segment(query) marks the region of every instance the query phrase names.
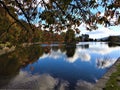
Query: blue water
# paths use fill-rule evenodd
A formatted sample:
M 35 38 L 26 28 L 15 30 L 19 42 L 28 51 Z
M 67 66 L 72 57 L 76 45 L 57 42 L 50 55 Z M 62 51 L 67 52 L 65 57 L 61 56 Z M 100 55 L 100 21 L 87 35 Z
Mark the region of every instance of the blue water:
M 35 62 L 29 63 L 23 67 L 21 67 L 19 73 L 15 78 L 15 80 L 11 79 L 15 82 L 20 84 L 21 79 L 28 78 L 32 77 L 39 76 L 37 83 L 40 85 L 39 90 L 59 90 L 57 89 L 64 90 L 77 90 L 77 89 L 89 87 L 96 83 L 109 69 L 115 62 L 120 56 L 120 46 L 111 46 L 104 42 L 86 42 L 82 43 L 78 43 L 76 46 L 54 45 L 39 45 L 39 47 L 42 47 L 43 52 Z M 15 81 L 19 76 L 20 81 Z M 35 82 L 34 80 L 37 78 L 33 78 L 34 83 Z M 12 84 L 14 84 L 13 81 Z M 28 74 L 23 74 L 26 73 Z

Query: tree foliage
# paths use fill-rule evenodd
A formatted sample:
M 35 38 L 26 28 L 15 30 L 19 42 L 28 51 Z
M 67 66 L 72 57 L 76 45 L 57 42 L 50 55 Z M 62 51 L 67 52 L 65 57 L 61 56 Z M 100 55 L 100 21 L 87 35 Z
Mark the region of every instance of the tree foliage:
M 11 17 L 12 22 L 8 22 L 8 24 L 5 23 L 6 26 L 3 27 L 7 27 L 11 28 L 11 26 L 15 26 L 15 22 L 16 23 L 20 25 L 25 29 L 13 31 L 19 34 L 17 34 L 16 35 L 18 36 L 12 36 L 8 38 L 10 39 L 16 38 L 16 39 L 20 36 L 20 32 L 24 33 L 23 35 L 27 35 L 32 37 L 28 39 L 30 40 L 28 41 L 32 41 L 33 37 L 40 36 L 38 35 L 33 35 L 33 33 L 39 33 L 34 29 L 36 29 L 34 25 L 32 24 L 39 23 L 39 27 L 40 29 L 44 29 L 49 28 L 50 31 L 53 32 L 61 32 L 61 30 L 65 30 L 65 29 L 69 30 L 70 28 L 74 28 L 77 33 L 81 32 L 76 28 L 76 27 L 80 25 L 81 23 L 85 23 L 86 25 L 87 30 L 91 30 L 90 31 L 97 28 L 97 24 L 105 24 L 105 26 L 116 25 L 118 25 L 120 22 L 120 13 L 116 10 L 120 8 L 120 1 L 118 0 L 0 0 L 0 7 L 2 11 L 4 9 L 9 16 L 10 17 Z M 94 10 L 100 8 L 98 7 L 102 7 L 104 10 L 104 12 L 100 12 L 99 9 L 97 12 L 93 12 Z M 111 21 L 113 18 L 114 17 L 118 18 L 111 24 Z M 25 21 L 25 22 L 19 20 L 18 16 L 22 16 L 23 18 L 21 19 Z M 0 32 L 2 36 L 3 30 L 1 30 Z M 103 17 L 102 15 L 101 17 L 101 13 L 104 13 Z M 11 30 L 8 32 L 12 34 Z M 2 18 L 0 18 L 1 20 L 2 23 Z M 27 22 L 27 24 L 25 23 L 26 22 Z M 23 37 L 25 36 L 21 36 Z
M 120 1 L 118 0 L 66 0 L 68 1 L 64 0 L 1 0 L 0 3 L 1 7 L 5 8 L 6 10 L 9 14 L 13 14 L 12 11 L 8 10 L 11 8 L 14 8 L 15 11 L 14 12 L 18 14 L 16 15 L 24 15 L 24 16 L 32 29 L 31 24 L 39 15 L 39 20 L 42 21 L 44 20 L 46 24 L 51 25 L 51 24 L 54 25 L 54 24 L 58 26 L 62 29 L 63 25 L 64 27 L 68 27 L 68 25 L 78 25 L 82 22 L 84 22 L 90 25 L 91 24 L 93 25 L 95 21 L 96 18 L 97 20 L 99 16 L 98 13 L 94 13 L 94 15 L 91 11 L 91 9 L 96 9 L 100 6 L 105 9 L 104 16 L 105 17 L 111 16 L 110 17 L 112 18 L 115 11 L 116 10 L 119 8 L 120 8 Z M 106 22 L 105 18 L 101 20 Z
M 75 31 L 74 33 L 73 29 L 69 29 L 66 33 L 65 40 L 66 44 L 75 44 Z
M 45 43 L 44 42 L 48 43 L 55 42 L 64 42 L 64 37 L 66 36 L 62 36 L 56 33 L 54 33 L 51 31 L 44 30 L 43 32 L 41 29 L 40 29 L 31 24 L 31 25 L 34 29 L 34 31 L 32 31 L 32 30 L 29 26 L 29 24 L 22 20 L 19 20 L 19 22 L 16 22 L 3 8 L 0 8 L 0 11 L 3 13 L 0 13 L 0 48 L 4 48 L 4 46 L 10 47 L 12 45 L 17 45 L 25 43 L 28 43 L 33 42 L 31 43 L 37 42 L 41 42 Z M 19 23 L 20 21 L 24 26 L 24 27 Z M 16 19 L 18 19 L 17 16 Z M 9 43 L 11 44 L 8 44 Z

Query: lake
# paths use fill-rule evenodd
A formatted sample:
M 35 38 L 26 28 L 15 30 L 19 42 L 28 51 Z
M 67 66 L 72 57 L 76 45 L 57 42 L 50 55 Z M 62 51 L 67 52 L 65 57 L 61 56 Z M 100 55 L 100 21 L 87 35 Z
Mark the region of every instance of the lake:
M 105 42 L 81 42 L 74 46 L 60 44 L 56 44 L 46 45 L 47 44 L 36 45 L 24 48 L 19 47 L 14 51 L 0 56 L 0 88 L 3 89 L 24 89 L 45 90 L 88 90 L 93 87 L 93 86 L 109 69 L 116 61 L 120 56 L 120 46 L 109 44 Z

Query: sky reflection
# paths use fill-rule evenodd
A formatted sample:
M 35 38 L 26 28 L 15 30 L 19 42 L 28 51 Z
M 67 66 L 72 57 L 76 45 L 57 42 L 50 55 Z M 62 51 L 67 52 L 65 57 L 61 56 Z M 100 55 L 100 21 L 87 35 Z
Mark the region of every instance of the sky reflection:
M 4 78 L 4 81 L 1 76 L 0 79 L 0 88 L 7 89 L 25 89 L 46 90 L 88 90 L 93 87 L 94 83 L 96 83 L 108 70 L 115 62 L 120 55 L 120 46 L 110 46 L 110 45 L 106 43 L 96 42 L 92 43 L 88 42 L 83 42 L 85 43 L 80 43 L 75 46 L 67 46 L 63 45 L 59 46 L 55 45 L 47 46 L 49 45 L 36 46 L 25 49 L 21 49 L 21 48 L 14 52 L 0 57 L 1 62 L 0 65 L 0 74 L 4 76 L 10 77 L 11 75 L 11 78 Z M 12 72 L 13 66 L 15 64 L 14 68 L 14 72 Z M 12 63 L 8 63 L 12 61 L 14 61 Z
M 5 88 L 8 89 L 6 88 L 10 89 L 8 88 L 15 89 L 27 89 L 42 90 L 69 90 L 69 88 L 68 88 L 70 84 L 69 82 L 64 80 L 60 80 L 59 78 L 55 78 L 48 74 L 44 74 L 40 75 L 37 74 L 33 75 L 25 71 L 20 71 L 20 72 L 17 76 L 13 78 L 11 82 L 7 85 L 1 88 Z M 80 89 L 84 90 L 88 90 L 93 87 L 93 84 L 90 83 L 85 81 L 78 80 L 75 85 L 75 89 L 74 87 L 75 90 L 80 90 Z
M 53 77 L 58 79 L 59 80 L 65 81 L 64 83 L 65 85 L 57 86 L 58 87 L 62 88 L 62 89 L 59 90 L 67 90 L 63 88 L 65 88 L 69 87 L 69 89 L 72 88 L 73 90 L 86 89 L 86 90 L 93 87 L 93 83 L 97 82 L 106 72 L 109 68 L 111 66 L 112 66 L 120 55 L 120 47 L 118 46 L 114 47 L 110 47 L 107 43 L 103 43 L 99 42 L 93 43 L 88 42 L 86 43 L 81 43 L 79 44 L 75 47 L 67 47 L 63 48 L 66 50 L 60 49 L 55 49 L 55 47 L 50 49 L 49 53 L 44 53 L 38 60 L 38 61 L 22 69 L 23 71 L 27 71 L 31 73 L 33 75 L 37 73 L 37 74 L 41 75 L 46 73 Z M 31 71 L 30 68 L 32 65 L 34 68 L 35 69 Z M 66 82 L 67 82 L 67 84 L 65 83 Z
M 77 45 L 77 46 L 76 48 L 73 56 L 69 57 L 66 56 L 66 50 L 65 52 L 61 52 L 60 49 L 56 51 L 55 51 L 51 49 L 50 53 L 46 54 L 44 53 L 39 59 L 39 60 L 43 59 L 41 60 L 45 59 L 44 60 L 47 58 L 51 58 L 53 60 L 57 60 L 63 57 L 65 58 L 63 59 L 69 62 L 69 63 L 73 63 L 77 60 L 80 60 L 86 62 L 90 62 L 92 60 L 91 57 L 92 54 L 98 54 L 98 58 L 102 57 L 100 56 L 106 57 L 104 56 L 111 58 L 111 60 L 114 56 L 114 60 L 119 57 L 120 53 L 119 50 L 120 52 L 120 48 L 119 46 L 115 47 L 109 47 L 107 43 L 105 43 L 97 42 L 96 44 L 94 43 L 86 42 L 87 43 L 82 43 L 83 45 Z M 112 57 L 110 57 L 113 52 L 116 52 L 116 55 L 112 55 Z M 85 44 L 88 43 L 89 47 L 84 47 L 83 46 L 87 45 Z

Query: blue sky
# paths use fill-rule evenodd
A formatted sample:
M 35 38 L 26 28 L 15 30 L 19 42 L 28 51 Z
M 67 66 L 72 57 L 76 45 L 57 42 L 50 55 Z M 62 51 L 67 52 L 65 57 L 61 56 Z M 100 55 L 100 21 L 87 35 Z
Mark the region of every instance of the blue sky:
M 98 26 L 100 27 L 96 30 L 89 31 L 87 30 L 86 29 L 83 23 L 79 28 L 81 32 L 80 35 L 83 34 L 89 34 L 89 37 L 92 38 L 96 39 L 110 36 L 116 35 L 120 35 L 120 25 L 116 26 L 112 26 L 108 27 L 107 28 L 101 25 Z
M 102 25 L 98 25 L 98 28 L 99 29 L 90 31 L 86 30 L 86 29 L 84 24 L 81 24 L 83 25 L 79 25 L 81 26 L 77 28 L 79 28 L 81 32 L 80 35 L 83 34 L 89 34 L 90 38 L 95 38 L 93 39 L 97 38 L 96 39 L 110 36 L 116 35 L 120 35 L 120 25 L 112 26 L 107 27 L 107 28 Z M 92 11 L 95 15 L 99 10 L 101 12 L 101 16 L 104 15 L 105 8 L 104 8 L 101 6 L 99 6 L 99 7 L 95 9 L 91 9 L 91 13 Z M 118 9 L 116 10 L 120 12 L 120 9 Z M 100 0 L 96 0 L 96 1 L 101 2 Z M 115 18 L 111 19 L 114 21 Z
M 79 28 L 81 32 L 80 35 L 83 34 L 89 34 L 90 38 L 99 39 L 97 38 L 102 38 L 110 36 L 113 36 L 120 35 L 120 25 L 111 26 L 107 27 L 104 27 L 104 25 L 98 25 L 98 28 L 99 29 L 90 31 L 86 30 L 85 25 L 86 24 L 81 24 L 83 25 L 79 25 L 81 26 L 77 28 Z M 91 10 L 94 14 L 98 12 L 99 10 L 101 12 L 101 16 L 105 15 L 104 14 L 104 8 L 102 7 L 98 7 L 97 9 Z M 116 17 L 113 17 L 111 20 L 111 24 L 113 20 L 114 22 L 116 19 Z M 116 10 L 120 12 L 120 9 L 118 9 Z

